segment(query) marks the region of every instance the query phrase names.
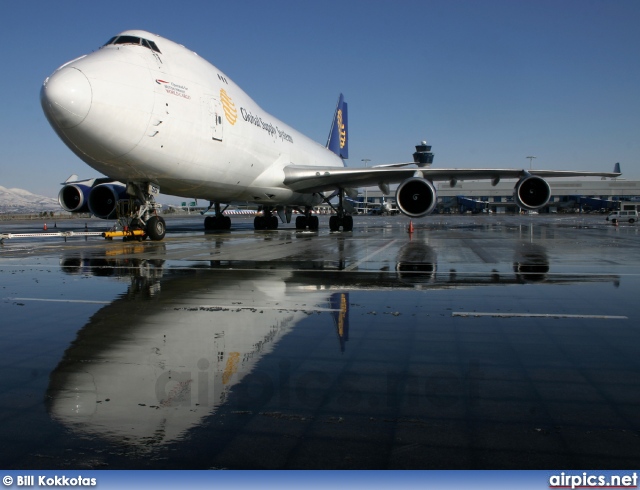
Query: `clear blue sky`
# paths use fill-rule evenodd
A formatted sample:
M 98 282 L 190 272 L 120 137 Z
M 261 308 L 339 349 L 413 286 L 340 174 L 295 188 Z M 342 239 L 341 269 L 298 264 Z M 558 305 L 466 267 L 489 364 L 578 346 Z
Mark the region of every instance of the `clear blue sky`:
M 339 92 L 343 92 L 349 104 L 350 166 L 360 166 L 366 157 L 374 164 L 410 161 L 414 145 L 424 138 L 432 145 L 437 167 L 528 167 L 527 155 L 537 156 L 533 167 L 556 169 L 610 170 L 620 160 L 626 178 L 640 178 L 640 0 L 525 0 L 319 1 L 120 1 L 93 2 L 59 0 L 55 2 L 3 2 L 0 19 L 2 116 L 0 120 L 0 186 L 23 188 L 39 194 L 56 196 L 61 182 L 73 172 L 84 178 L 97 175 L 60 143 L 41 111 L 38 94 L 42 81 L 64 62 L 98 48 L 112 36 L 125 29 L 146 29 L 186 45 L 224 71 L 269 112 L 324 145 Z

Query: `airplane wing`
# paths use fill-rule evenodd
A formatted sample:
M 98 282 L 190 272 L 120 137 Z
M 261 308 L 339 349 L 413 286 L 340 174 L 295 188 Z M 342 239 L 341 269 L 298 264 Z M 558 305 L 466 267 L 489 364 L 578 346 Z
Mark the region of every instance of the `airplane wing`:
M 528 176 L 537 176 L 543 178 L 570 177 L 617 177 L 621 173 L 613 172 L 595 172 L 573 171 L 506 169 L 466 169 L 450 168 L 436 169 L 420 167 L 407 168 L 410 164 L 395 164 L 365 168 L 325 167 L 290 165 L 284 168 L 285 176 L 284 184 L 293 190 L 299 192 L 320 192 L 334 189 L 377 185 L 381 187 L 400 182 L 412 177 L 424 178 L 430 181 L 491 180 L 496 183 L 502 179 L 518 179 Z

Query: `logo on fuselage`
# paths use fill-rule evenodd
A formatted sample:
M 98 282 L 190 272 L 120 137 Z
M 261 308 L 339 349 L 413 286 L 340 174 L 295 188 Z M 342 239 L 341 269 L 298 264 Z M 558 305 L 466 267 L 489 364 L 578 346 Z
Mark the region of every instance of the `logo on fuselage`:
M 190 90 L 187 86 L 164 80 L 160 79 L 155 79 L 156 83 L 163 86 L 167 94 L 173 95 L 179 97 L 189 100 L 191 97 L 188 92 Z
M 223 88 L 220 91 L 220 98 L 227 121 L 232 125 L 236 124 L 237 118 L 237 111 L 235 105 L 232 100 Z
M 337 122 L 340 140 L 339 144 L 341 149 L 345 147 L 347 137 L 345 127 L 343 120 L 343 116 L 342 109 L 339 109 L 337 113 Z

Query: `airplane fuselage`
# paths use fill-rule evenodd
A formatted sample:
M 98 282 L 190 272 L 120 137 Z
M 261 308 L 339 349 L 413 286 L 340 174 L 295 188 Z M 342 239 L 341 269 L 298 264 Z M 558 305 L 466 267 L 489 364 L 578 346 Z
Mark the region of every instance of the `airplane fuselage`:
M 340 157 L 263 110 L 223 72 L 184 46 L 144 31 L 127 31 L 120 34 L 120 42 L 113 44 L 114 39 L 97 51 L 63 65 L 45 81 L 41 94 L 45 114 L 60 137 L 85 163 L 112 179 L 123 182 L 133 181 L 148 182 L 158 185 L 162 193 L 221 202 L 249 201 L 267 205 L 272 204 L 314 205 L 321 201 L 320 196 L 295 192 L 283 185 L 285 165 L 345 166 Z

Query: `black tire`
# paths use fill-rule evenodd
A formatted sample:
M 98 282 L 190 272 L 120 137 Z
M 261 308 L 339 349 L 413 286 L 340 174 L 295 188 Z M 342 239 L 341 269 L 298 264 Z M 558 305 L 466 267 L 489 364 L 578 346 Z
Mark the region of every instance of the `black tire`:
M 330 231 L 338 231 L 339 229 L 339 220 L 337 216 L 331 216 L 329 220 L 329 225 Z
M 262 230 L 266 229 L 266 225 L 265 227 L 266 222 L 265 218 L 262 216 L 256 216 L 254 219 L 254 229 L 257 230 Z
M 636 221 L 632 218 L 630 220 L 629 218 L 629 223 L 632 224 Z
M 165 220 L 161 217 L 156 216 L 152 216 L 147 222 L 146 227 L 146 233 L 151 240 L 158 241 L 162 240 L 166 234 L 166 227 Z
M 205 230 L 230 230 L 231 226 L 231 221 L 230 217 L 222 215 L 223 216 L 209 216 L 205 218 L 204 222 L 204 226 Z
M 306 229 L 307 225 L 307 218 L 304 216 L 297 216 L 296 219 L 295 226 L 296 224 L 296 229 L 301 230 L 302 230 Z
M 317 231 L 319 228 L 319 220 L 318 216 L 310 216 L 308 219 L 308 225 L 309 229 L 313 231 Z
M 352 231 L 353 229 L 353 217 L 351 216 L 344 216 L 342 221 L 343 231 L 348 232 Z
M 204 220 L 204 229 L 207 230 L 211 230 L 215 229 L 214 226 L 214 218 L 211 216 L 206 216 Z

